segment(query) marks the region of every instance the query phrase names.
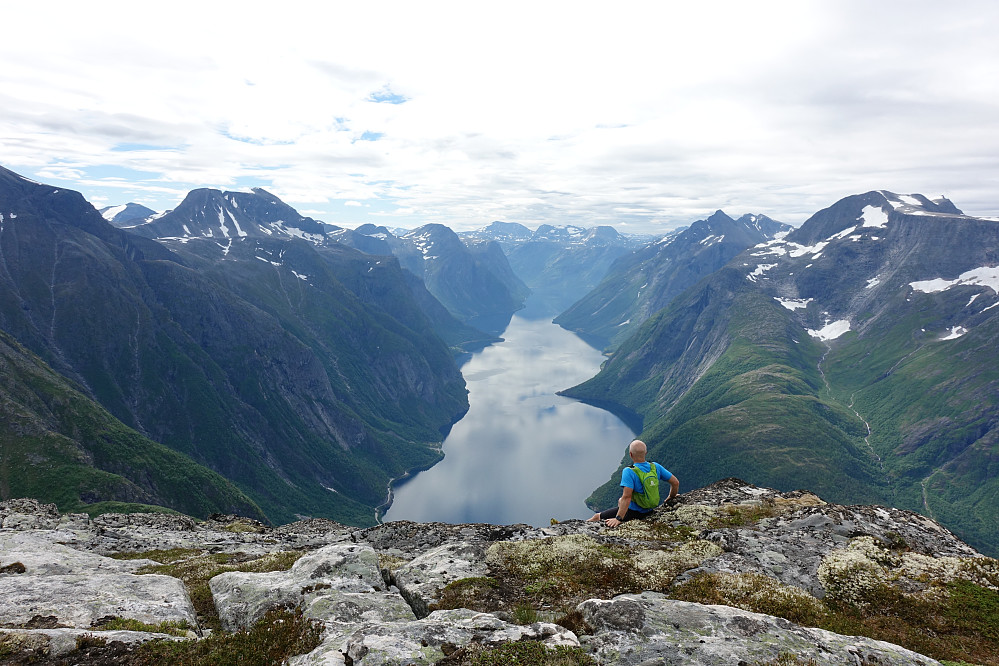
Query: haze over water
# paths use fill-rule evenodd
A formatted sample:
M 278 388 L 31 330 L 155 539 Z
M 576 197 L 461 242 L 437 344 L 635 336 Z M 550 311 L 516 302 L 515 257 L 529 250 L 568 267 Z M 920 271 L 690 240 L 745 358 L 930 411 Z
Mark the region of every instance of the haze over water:
M 571 333 L 551 323 L 551 317 L 535 315 L 526 310 L 514 316 L 502 336 L 506 340 L 474 354 L 462 369 L 469 391 L 470 410 L 452 429 L 442 446 L 446 457 L 437 465 L 395 488 L 394 501 L 383 520 L 441 521 L 439 522 L 548 525 L 551 519 L 586 518 L 593 514 L 584 504 L 585 498 L 614 472 L 634 434 L 619 418 L 607 411 L 555 395 L 556 391 L 578 384 L 596 374 L 604 356 Z

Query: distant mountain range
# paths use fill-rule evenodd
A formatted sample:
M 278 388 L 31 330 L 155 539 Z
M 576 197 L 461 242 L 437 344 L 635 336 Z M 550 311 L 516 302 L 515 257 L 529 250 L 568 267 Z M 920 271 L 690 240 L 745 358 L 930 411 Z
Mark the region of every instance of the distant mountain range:
M 513 313 L 521 308 L 530 291 L 514 273 L 500 246 L 495 243 L 465 244 L 453 230 L 441 224 L 428 224 L 397 237 L 384 227 L 365 225 L 355 230 L 339 230 L 331 234 L 332 239 L 365 252 L 394 255 L 403 267 L 423 280 L 427 288 L 448 310 L 462 321 L 495 335 L 505 329 Z
M 597 285 L 607 272 L 614 260 L 633 249 L 640 247 L 651 239 L 644 236 L 626 236 L 617 232 L 613 227 L 601 226 L 587 229 L 571 225 L 563 226 L 541 225 L 533 232 L 525 226 L 515 223 L 494 222 L 483 229 L 460 233 L 461 238 L 469 245 L 496 242 L 504 251 L 514 272 L 533 292 L 535 300 L 544 302 L 553 314 L 560 312 L 585 295 Z
M 840 502 L 879 502 L 923 512 L 940 520 L 982 549 L 999 551 L 999 467 L 995 465 L 999 427 L 999 367 L 995 363 L 999 326 L 999 222 L 966 216 L 948 200 L 875 191 L 846 198 L 812 216 L 799 229 L 744 250 L 720 269 L 673 298 L 619 345 L 597 376 L 565 394 L 606 406 L 642 424 L 642 435 L 651 446 L 650 456 L 675 471 L 686 487 L 697 487 L 727 475 L 784 488 L 810 487 Z M 601 506 L 618 493 L 613 479 L 590 499 Z

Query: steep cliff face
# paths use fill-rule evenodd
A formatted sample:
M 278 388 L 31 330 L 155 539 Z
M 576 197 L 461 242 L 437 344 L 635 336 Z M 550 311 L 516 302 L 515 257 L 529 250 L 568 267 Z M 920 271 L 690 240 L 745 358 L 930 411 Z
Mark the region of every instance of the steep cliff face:
M 210 654 L 224 640 L 230 652 L 250 640 L 279 659 L 304 651 L 291 664 L 435 664 L 455 666 L 486 663 L 639 664 L 937 664 L 936 658 L 999 665 L 995 605 L 999 600 L 999 561 L 982 556 L 934 521 L 914 513 L 880 506 L 835 506 L 806 491 L 783 493 L 730 479 L 682 495 L 647 518 L 611 530 L 597 523 L 569 521 L 548 527 L 391 523 L 361 530 L 322 520 L 301 521 L 274 529 L 234 516 L 215 516 L 201 524 L 183 516 L 109 514 L 91 520 L 23 500 L 0 503 L 0 590 L 6 602 L 0 610 L 0 652 L 11 658 L 71 659 L 73 663 L 104 663 L 111 655 L 154 662 L 166 649 L 144 641 L 191 641 L 168 649 L 172 659 Z M 280 648 L 258 637 L 288 632 L 289 626 L 302 633 Z

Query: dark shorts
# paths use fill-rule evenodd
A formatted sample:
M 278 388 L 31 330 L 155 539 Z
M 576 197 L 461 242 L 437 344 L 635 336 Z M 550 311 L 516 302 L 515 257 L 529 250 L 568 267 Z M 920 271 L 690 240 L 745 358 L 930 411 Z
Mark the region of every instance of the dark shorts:
M 649 516 L 652 512 L 641 512 L 629 508 L 629 509 L 624 517 L 624 521 L 642 518 Z M 599 515 L 601 520 L 605 520 L 616 517 L 618 509 L 619 508 L 616 507 L 602 511 Z

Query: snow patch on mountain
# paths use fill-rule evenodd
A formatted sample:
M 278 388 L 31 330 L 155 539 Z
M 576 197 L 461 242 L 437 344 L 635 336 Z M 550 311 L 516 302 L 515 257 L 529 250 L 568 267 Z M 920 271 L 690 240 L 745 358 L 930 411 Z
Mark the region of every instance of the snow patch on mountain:
M 883 228 L 887 226 L 888 222 L 888 216 L 881 207 L 867 205 L 862 211 L 858 221 L 862 221 L 862 226 L 867 227 Z
M 759 277 L 763 276 L 765 272 L 777 266 L 779 264 L 759 264 L 747 277 L 747 279 L 755 283 Z
M 951 280 L 940 278 L 912 282 L 908 285 L 915 290 L 927 293 L 941 292 L 956 286 L 987 286 L 999 295 L 999 267 L 980 267 L 961 274 L 958 278 Z
M 324 234 L 313 233 L 307 232 L 297 227 L 289 226 L 281 219 L 269 225 L 273 230 L 285 235 L 306 240 L 317 245 L 324 243 L 325 238 Z M 266 231 L 266 227 L 260 226 L 261 229 Z
M 942 337 L 938 339 L 942 341 L 956 339 L 962 336 L 968 332 L 968 330 L 961 326 L 954 326 L 949 329 L 949 333 Z
M 127 204 L 123 204 L 122 205 L 114 206 L 106 209 L 101 213 L 105 220 L 111 221 L 117 215 L 122 212 L 127 208 Z
M 818 257 L 819 253 L 829 244 L 829 241 L 822 241 L 811 246 L 803 246 L 792 243 L 788 244 L 796 246 L 788 251 L 790 256 L 794 258 L 800 257 L 809 254 L 813 255 L 813 259 Z
M 849 320 L 844 320 L 835 321 L 828 323 L 822 328 L 817 330 L 807 329 L 808 334 L 823 341 L 827 341 L 836 339 L 851 330 Z
M 793 311 L 797 309 L 803 309 L 807 308 L 808 303 L 813 302 L 814 299 L 810 298 L 806 299 L 783 299 L 775 296 L 775 300 L 787 309 Z

